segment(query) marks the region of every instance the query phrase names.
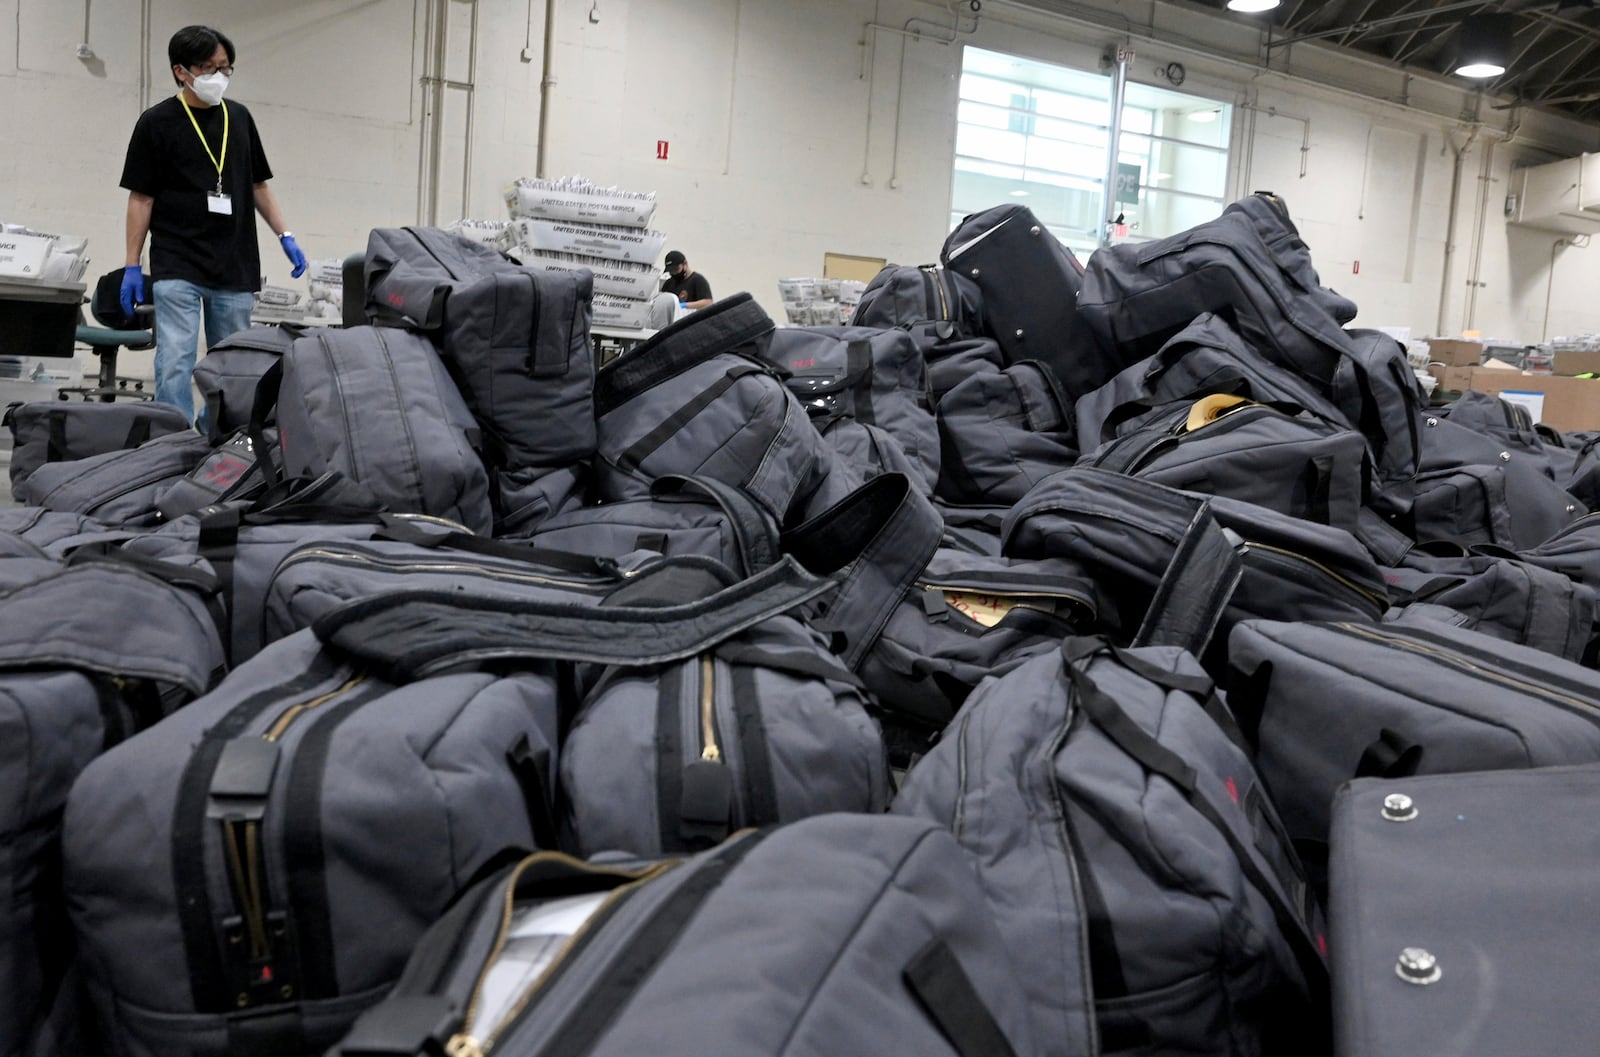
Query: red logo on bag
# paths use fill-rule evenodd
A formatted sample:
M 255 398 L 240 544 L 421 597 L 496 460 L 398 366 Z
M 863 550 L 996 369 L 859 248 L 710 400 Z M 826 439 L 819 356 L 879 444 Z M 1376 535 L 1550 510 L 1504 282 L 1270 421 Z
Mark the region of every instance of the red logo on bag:
M 388 294 L 385 298 L 392 307 L 404 307 L 405 303 L 405 299 L 403 295 L 395 294 Z
M 1230 775 L 1226 780 L 1226 790 L 1233 802 L 1237 805 L 1240 799 L 1238 788 L 1235 779 Z
M 800 369 L 813 367 L 815 363 L 814 357 L 809 359 L 791 361 L 790 367 L 794 369 Z

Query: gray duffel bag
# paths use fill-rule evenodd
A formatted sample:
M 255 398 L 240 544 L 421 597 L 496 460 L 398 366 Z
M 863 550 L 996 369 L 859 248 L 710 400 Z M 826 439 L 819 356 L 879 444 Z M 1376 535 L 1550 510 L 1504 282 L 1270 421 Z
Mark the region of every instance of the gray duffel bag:
M 836 458 L 810 423 L 806 410 L 784 385 L 781 369 L 762 357 L 775 325 L 748 294 L 738 294 L 680 320 L 599 372 L 594 399 L 600 437 L 594 490 L 605 503 L 647 496 L 652 480 L 665 475 L 704 476 L 746 489 L 783 525 L 806 509 L 828 505 L 842 497 L 859 478 L 828 480 Z
M 1034 658 L 976 690 L 943 739 L 907 776 L 892 810 L 948 826 L 971 856 L 1018 970 L 1046 1052 L 1063 1057 L 1091 1054 L 1313 1054 L 1325 1051 L 1327 984 L 1318 920 L 1287 841 L 1211 682 L 1187 652 L 1169 645 L 1120 650 L 1098 639 L 1068 639 L 1058 650 Z
M 88 402 L 39 401 L 8 405 L 0 423 L 10 428 L 13 439 L 9 472 L 13 490 L 41 465 L 136 448 L 154 437 L 189 431 L 190 425 L 178 408 L 153 402 L 110 403 Z
M 249 427 L 256 388 L 261 378 L 288 350 L 295 340 L 303 335 L 303 329 L 287 326 L 256 326 L 229 336 L 210 348 L 194 367 L 193 381 L 203 400 L 205 424 L 208 434 L 214 443 L 219 443 L 234 432 Z
M 567 858 L 534 855 L 477 888 L 424 937 L 391 996 L 365 1016 L 329 1057 L 411 1056 L 427 1054 L 583 1054 L 587 1057 L 774 1057 L 913 1054 L 923 1057 L 1029 1057 L 1037 1053 L 1019 980 L 971 869 L 953 840 L 934 824 L 907 819 L 836 814 L 740 835 L 720 847 L 681 862 L 583 864 Z M 527 973 L 533 946 L 543 946 L 556 971 Z
M 498 469 L 563 469 L 591 457 L 595 443 L 593 402 L 595 356 L 590 341 L 593 278 L 587 270 L 553 273 L 518 265 L 489 247 L 432 227 L 374 228 L 369 237 L 365 266 L 367 315 L 374 323 L 420 330 L 433 338 L 485 433 L 489 460 Z
M 157 437 L 133 449 L 113 451 L 72 461 L 42 465 L 20 483 L 13 496 L 26 505 L 86 515 L 107 526 L 133 528 L 154 526 L 163 519 L 158 505 L 167 491 L 198 466 L 213 451 L 208 439 L 191 430 Z
M 86 1019 L 68 975 L 74 951 L 59 876 L 61 811 L 75 778 L 96 757 L 207 690 L 222 670 L 222 649 L 199 595 L 133 569 L 95 564 L 65 569 L 54 563 L 11 560 L 2 563 L 5 582 L 0 594 L 0 756 L 0 842 L 6 898 L 0 902 L 0 1054 L 4 1057 L 76 1057 L 85 1052 L 68 1040 Z
M 297 340 L 279 363 L 262 377 L 252 418 L 252 431 L 264 425 L 265 411 L 275 405 L 280 429 L 283 475 L 295 477 L 337 472 L 365 487 L 392 510 L 445 517 L 486 536 L 493 528 L 488 476 L 478 450 L 482 440 L 476 423 L 431 343 L 424 337 L 393 329 L 364 327 L 341 330 L 322 329 Z

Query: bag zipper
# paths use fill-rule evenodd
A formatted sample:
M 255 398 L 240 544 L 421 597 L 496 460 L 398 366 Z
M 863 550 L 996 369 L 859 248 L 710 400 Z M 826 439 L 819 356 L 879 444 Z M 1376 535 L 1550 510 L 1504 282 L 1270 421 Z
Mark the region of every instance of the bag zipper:
M 1328 625 L 1335 632 L 1424 656 L 1440 664 L 1550 703 L 1600 725 L 1600 702 L 1558 692 L 1551 687 L 1549 673 L 1542 673 L 1524 680 L 1503 670 L 1509 663 L 1456 643 L 1434 645 L 1417 638 L 1432 639 L 1424 634 L 1412 635 L 1409 628 L 1406 635 L 1378 634 L 1358 624 L 1342 622 Z M 1487 667 L 1465 659 L 1464 654 L 1490 661 L 1497 667 Z M 1574 686 L 1558 677 L 1556 685 Z M 1521 671 L 1529 671 L 1516 664 Z
M 1027 608 L 1052 616 L 1062 617 L 1058 607 L 1042 604 L 1038 600 L 1065 604 L 1070 609 L 1092 621 L 1097 617 L 1097 610 L 1093 604 L 1079 595 L 1063 592 L 998 589 L 991 584 L 940 578 L 936 579 L 920 579 L 913 585 L 913 591 L 935 590 L 943 594 L 969 595 L 981 592 L 984 597 L 1011 604 L 1007 608 Z
M 94 504 L 94 509 L 99 509 L 120 498 L 168 478 L 185 476 L 192 470 L 185 470 L 165 465 L 159 472 L 153 471 L 129 484 L 120 490 L 97 500 Z M 102 464 L 89 474 L 70 478 L 62 482 L 39 500 L 38 506 L 48 509 L 48 502 L 61 490 L 82 482 L 86 476 L 105 468 Z
M 1246 551 L 1259 551 L 1280 556 L 1311 567 L 1347 588 L 1375 606 L 1380 614 L 1388 609 L 1390 602 L 1387 598 L 1369 589 L 1365 588 L 1321 563 L 1300 553 L 1251 540 L 1245 540 L 1243 546 Z
M 293 552 L 281 562 L 273 576 L 274 581 L 289 566 L 306 561 L 320 560 L 344 566 L 390 569 L 401 572 L 441 572 L 458 573 L 490 579 L 549 586 L 600 589 L 608 585 L 608 581 L 569 579 L 488 567 L 464 562 L 433 562 L 384 558 L 355 551 L 341 551 L 326 547 L 312 547 Z M 623 573 L 624 577 L 637 573 Z
M 554 981 L 599 928 L 639 886 L 676 866 L 676 862 L 662 863 L 639 872 L 602 869 L 560 853 L 540 852 L 522 861 L 506 881 L 498 929 L 494 943 L 475 980 L 460 1028 L 445 1044 L 447 1057 L 484 1057 L 541 991 Z M 515 906 L 515 895 L 518 882 L 530 866 L 539 861 L 556 861 L 594 874 L 609 874 L 630 879 L 606 895 L 601 903 L 566 941 L 547 966 L 529 985 L 490 1033 L 480 1038 L 472 1034 L 489 974 L 507 944 Z
M 223 842 L 228 871 L 235 890 L 235 900 L 246 923 L 252 962 L 268 960 L 271 954 L 267 932 L 267 923 L 265 862 L 261 847 L 261 819 L 224 821 Z M 351 692 L 368 678 L 364 672 L 358 672 L 340 686 L 308 700 L 297 703 L 284 710 L 261 736 L 264 741 L 277 743 L 302 715 Z
M 930 267 L 929 270 L 934 280 L 933 284 L 938 294 L 940 317 L 941 321 L 953 321 L 954 317 L 948 303 L 944 281 L 944 270 L 937 267 Z

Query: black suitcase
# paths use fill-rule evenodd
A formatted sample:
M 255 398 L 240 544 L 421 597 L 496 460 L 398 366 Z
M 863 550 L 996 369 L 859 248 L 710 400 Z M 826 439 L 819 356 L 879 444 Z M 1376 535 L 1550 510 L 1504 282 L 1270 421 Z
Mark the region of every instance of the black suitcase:
M 1008 364 L 1030 359 L 1047 363 L 1073 398 L 1089 392 L 1109 378 L 1120 367 L 1104 361 L 1088 328 L 1079 320 L 1075 306 L 1085 268 L 1026 207 L 1009 203 L 966 217 L 947 239 L 940 253 L 945 267 L 976 284 L 982 293 L 986 327 L 1001 347 Z
M 1600 766 L 1353 782 L 1334 804 L 1330 922 L 1336 1053 L 1342 1057 L 1484 1057 L 1523 1054 L 1551 1057 L 1594 1054 L 1600 1035 L 1600 1005 L 1594 1001 L 1595 981 L 1600 978 L 1600 929 L 1594 878 L 1600 871 L 1600 830 L 1592 816 L 1600 795 Z

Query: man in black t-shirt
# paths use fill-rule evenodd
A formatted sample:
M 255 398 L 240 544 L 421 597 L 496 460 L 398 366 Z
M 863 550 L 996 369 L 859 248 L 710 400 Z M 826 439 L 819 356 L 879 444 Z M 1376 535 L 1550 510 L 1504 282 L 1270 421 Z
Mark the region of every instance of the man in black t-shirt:
M 223 33 L 205 26 L 187 26 L 172 36 L 167 52 L 179 93 L 142 113 L 131 136 L 120 183 L 128 192 L 125 269 L 121 290 L 122 309 L 132 316 L 135 302 L 144 299 L 145 279 L 139 263 L 147 235 L 150 239 L 150 285 L 156 310 L 156 398 L 194 416 L 191 378 L 200 323 L 204 319 L 207 347 L 246 327 L 261 279 L 255 217 L 258 212 L 277 236 L 297 278 L 305 273 L 306 261 L 284 221 L 268 182 L 272 173 L 249 112 L 241 104 L 221 102 L 237 57 L 233 43 Z
M 698 309 L 712 304 L 712 295 L 708 280 L 688 266 L 685 256 L 681 251 L 673 250 L 665 256 L 665 269 L 670 276 L 661 283 L 660 291 L 677 295 L 679 301 L 688 309 Z

